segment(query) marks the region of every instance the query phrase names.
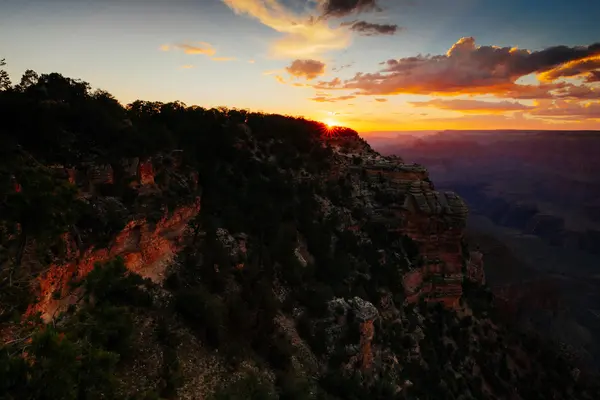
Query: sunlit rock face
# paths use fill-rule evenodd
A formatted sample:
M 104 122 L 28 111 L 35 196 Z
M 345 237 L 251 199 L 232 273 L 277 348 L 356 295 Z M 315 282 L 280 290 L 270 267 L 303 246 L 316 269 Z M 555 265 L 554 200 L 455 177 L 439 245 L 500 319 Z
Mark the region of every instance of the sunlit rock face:
M 161 213 L 158 221 L 127 209 L 118 198 L 102 195 L 104 188 L 109 188 L 124 178 L 131 182 L 132 188 L 145 189 L 152 189 L 152 195 L 160 198 L 162 190 L 168 190 L 168 185 L 159 186 L 155 184 L 155 171 L 150 160 L 140 162 L 138 157 L 120 160 L 114 167 L 107 164 L 86 163 L 74 168 L 65 168 L 61 166 L 52 166 L 54 170 L 64 174 L 64 179 L 78 187 L 81 201 L 91 202 L 98 217 L 103 220 L 108 209 L 113 210 L 128 222 L 120 232 L 112 237 L 109 245 L 84 244 L 79 233 L 71 234 L 64 234 L 62 238 L 67 250 L 62 262 L 50 265 L 39 278 L 38 301 L 29 307 L 27 315 L 40 312 L 43 318 L 47 321 L 67 306 L 78 301 L 78 293 L 71 291 L 69 283 L 83 279 L 94 267 L 96 263 L 104 263 L 112 260 L 118 256 L 123 258 L 126 268 L 156 282 L 163 281 L 165 270 L 180 247 L 188 222 L 200 212 L 200 197 L 193 198 L 193 193 L 199 194 L 197 174 L 178 170 L 181 163 L 169 167 L 168 173 L 179 174 L 181 183 L 186 186 L 192 196 L 185 204 L 171 210 L 159 206 L 154 210 L 148 211 Z M 33 265 L 39 264 L 34 252 L 28 252 L 23 261 Z
M 51 265 L 46 273 L 39 278 L 39 302 L 30 306 L 27 315 L 42 312 L 42 318 L 47 321 L 67 306 L 77 301 L 77 293 L 69 293 L 69 282 L 73 280 L 77 281 L 83 278 L 93 269 L 95 264 L 107 262 L 118 256 L 123 258 L 128 269 L 156 282 L 162 281 L 165 269 L 180 246 L 180 242 L 188 222 L 200 212 L 200 198 L 194 204 L 179 208 L 169 215 L 165 215 L 158 223 L 152 224 L 144 219 L 130 221 L 126 226 L 114 239 L 111 245 L 107 248 L 91 248 L 80 254 L 73 246 L 68 246 L 73 253 L 73 261 L 59 265 Z M 66 238 L 68 245 L 70 239 Z
M 155 174 L 153 166 L 151 160 L 145 160 L 147 161 L 140 162 L 138 168 L 138 174 L 139 180 L 141 185 L 153 185 L 154 183 Z

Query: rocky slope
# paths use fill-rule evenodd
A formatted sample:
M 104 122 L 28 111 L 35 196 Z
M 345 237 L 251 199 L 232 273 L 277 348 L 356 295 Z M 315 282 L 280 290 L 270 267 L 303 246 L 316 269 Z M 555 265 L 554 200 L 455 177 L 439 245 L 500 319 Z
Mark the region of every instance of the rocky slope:
M 470 248 L 463 238 L 468 207 L 455 193 L 436 191 L 424 167 L 375 153 L 354 131 L 295 118 L 223 109 L 207 110 L 175 103 L 135 102 L 124 109 L 106 93 L 90 92 L 88 85 L 50 73 L 0 95 L 0 103 L 11 115 L 2 132 L 7 157 L 2 158 L 2 257 L 0 309 L 4 345 L 0 352 L 0 398 L 53 399 L 121 398 L 126 399 L 280 398 L 285 399 L 594 398 L 598 394 L 592 380 L 568 363 L 551 345 L 505 327 L 496 318 L 491 296 L 485 286 L 484 255 Z

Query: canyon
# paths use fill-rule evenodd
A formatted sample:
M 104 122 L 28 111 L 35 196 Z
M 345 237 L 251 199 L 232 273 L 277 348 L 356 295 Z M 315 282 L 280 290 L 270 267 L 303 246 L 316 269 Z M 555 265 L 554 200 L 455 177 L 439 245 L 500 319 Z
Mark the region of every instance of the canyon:
M 0 368 L 10 379 L 0 381 L 0 397 L 19 398 L 95 398 L 154 399 L 243 398 L 250 390 L 262 398 L 357 398 L 361 399 L 452 398 L 480 399 L 507 398 L 598 398 L 594 379 L 576 371 L 552 346 L 497 319 L 487 284 L 494 283 L 501 265 L 493 248 L 472 239 L 468 228 L 474 217 L 460 194 L 437 179 L 435 166 L 410 160 L 410 151 L 392 157 L 376 152 L 354 131 L 300 118 L 223 108 L 215 109 L 138 100 L 124 107 L 105 91 L 92 91 L 88 84 L 56 74 L 29 74 L 25 84 L 0 92 L 0 103 L 6 111 L 1 149 L 0 267 Z M 542 282 L 533 298 L 522 295 L 518 286 L 498 292 L 500 301 L 564 310 L 564 301 L 534 301 L 554 289 Z M 532 230 L 558 228 L 552 220 L 538 219 Z
M 592 311 L 596 300 L 592 293 L 597 292 L 598 238 L 599 226 L 595 204 L 600 193 L 599 179 L 594 172 L 598 166 L 596 154 L 600 149 L 600 140 L 595 132 L 527 131 L 444 131 L 419 137 L 374 141 L 374 148 L 386 155 L 401 154 L 411 161 L 425 164 L 437 186 L 454 190 L 467 202 L 470 212 L 466 225 L 466 235 L 472 247 L 480 245 L 486 261 L 486 281 L 493 291 L 499 306 L 510 319 L 578 348 L 587 365 L 598 365 L 600 344 L 588 339 L 600 331 L 600 326 Z

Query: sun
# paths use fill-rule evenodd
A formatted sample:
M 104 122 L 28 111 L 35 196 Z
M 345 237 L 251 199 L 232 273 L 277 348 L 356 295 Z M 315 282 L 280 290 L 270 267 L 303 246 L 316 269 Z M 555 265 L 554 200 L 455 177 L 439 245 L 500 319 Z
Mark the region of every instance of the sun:
M 327 125 L 328 128 L 331 128 L 335 126 L 338 126 L 339 124 L 338 122 L 332 119 L 327 119 L 322 122 L 326 125 Z

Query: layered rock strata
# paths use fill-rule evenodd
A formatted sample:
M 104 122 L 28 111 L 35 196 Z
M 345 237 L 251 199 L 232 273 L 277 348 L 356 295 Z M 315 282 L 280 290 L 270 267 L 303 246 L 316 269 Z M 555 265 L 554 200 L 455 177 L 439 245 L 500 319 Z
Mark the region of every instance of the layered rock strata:
M 413 164 L 405 164 L 400 160 L 389 160 L 365 166 L 364 170 L 371 179 L 386 182 L 389 186 L 394 202 L 384 207 L 385 216 L 381 220 L 387 220 L 389 229 L 406 235 L 417 244 L 422 260 L 421 266 L 414 266 L 405 274 L 403 284 L 407 300 L 410 304 L 423 298 L 429 301 L 439 301 L 450 307 L 456 306 L 462 294 L 463 264 L 468 257 L 463 251 L 461 245 L 468 212 L 467 206 L 459 196 L 452 192 L 441 192 L 434 190 L 433 184 L 429 180 L 427 171 L 424 167 Z M 397 224 L 390 226 L 390 220 Z

